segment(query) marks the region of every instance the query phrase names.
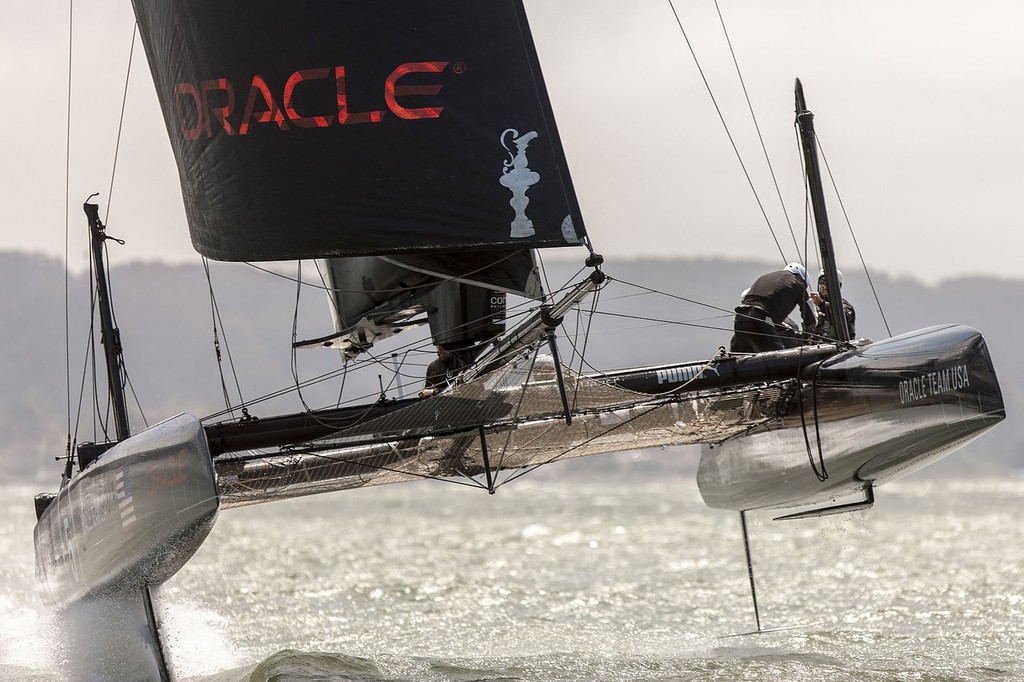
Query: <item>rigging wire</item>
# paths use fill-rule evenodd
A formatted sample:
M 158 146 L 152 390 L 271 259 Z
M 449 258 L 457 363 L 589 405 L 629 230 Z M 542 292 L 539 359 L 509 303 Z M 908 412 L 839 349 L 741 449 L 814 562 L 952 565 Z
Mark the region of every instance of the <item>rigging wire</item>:
M 68 50 L 65 146 L 64 197 L 64 258 L 65 262 L 64 275 L 64 323 L 67 429 L 65 460 L 65 474 L 62 478 L 62 487 L 68 482 L 73 458 L 71 392 L 70 323 L 70 275 L 68 266 L 70 249 L 70 188 L 70 155 L 72 92 L 73 19 L 73 0 L 69 0 L 68 11 Z M 79 404 L 79 415 L 81 409 Z
M 295 335 L 294 325 L 297 325 L 297 313 L 302 280 L 300 272 L 295 280 L 297 284 L 296 299 L 296 310 L 293 315 L 293 339 Z M 297 371 L 293 377 L 297 387 L 299 384 L 297 374 Z M 523 393 L 520 397 L 520 407 L 522 398 L 525 396 L 525 383 L 523 386 Z M 295 452 L 293 448 L 282 452 Z M 536 359 L 537 350 L 535 347 L 534 362 Z M 517 407 L 516 414 L 519 414 L 519 409 Z M 501 466 L 501 459 L 499 462 L 499 469 Z M 533 367 L 531 362 L 530 369 Z M 474 323 L 466 323 L 471 325 Z M 433 476 L 425 476 L 428 477 L 435 477 Z M 323 424 L 325 421 L 321 420 Z
M 744 175 L 774 240 L 777 248 L 784 262 L 786 259 L 785 252 L 780 243 L 751 177 L 739 151 L 737 145 L 702 67 L 683 25 L 673 0 L 668 1 L 679 29 L 682 34 L 707 91 L 710 97 Z
M 648 415 L 658 409 L 674 402 L 678 402 L 677 395 L 681 392 L 715 362 L 715 358 L 711 358 L 695 376 L 685 383 L 660 394 L 651 394 L 652 399 L 662 398 L 658 402 L 601 432 L 589 437 L 545 461 L 528 467 L 522 467 L 499 485 L 503 485 L 511 482 L 536 470 L 541 467 L 559 460 L 575 450 L 584 446 L 622 427 Z
M 309 386 L 336 378 L 340 375 L 345 376 L 348 371 L 354 371 L 373 365 L 377 365 L 390 370 L 381 358 L 368 351 L 365 358 L 348 363 L 342 368 L 303 381 L 302 386 Z M 531 300 L 526 300 L 521 303 L 511 307 L 509 311 L 516 311 L 510 316 L 506 312 L 506 319 L 514 321 L 518 317 L 524 317 L 536 311 L 536 303 Z M 429 340 L 415 340 L 391 350 L 391 352 L 425 352 L 432 347 Z M 248 401 L 249 407 L 285 395 L 294 391 L 294 386 L 289 386 Z M 204 416 L 202 421 L 206 422 L 220 418 L 231 413 L 230 409 Z M 348 404 L 367 399 L 380 394 L 377 392 L 356 397 L 338 404 Z M 573 287 L 571 281 L 554 293 L 556 294 Z M 421 376 L 414 377 L 402 374 L 407 378 L 413 378 L 417 381 L 423 380 Z M 293 277 L 282 277 L 291 282 L 296 282 Z M 466 325 L 473 325 L 475 321 L 469 321 Z M 581 272 L 586 268 L 581 268 L 577 273 Z
M 345 387 L 348 375 L 347 366 L 347 359 L 343 361 L 343 370 L 341 374 L 341 381 L 338 393 L 338 397 L 334 407 L 341 407 Z
M 101 413 L 98 366 L 95 322 L 98 292 L 94 286 L 90 286 L 90 321 L 78 404 L 77 415 L 73 420 L 72 411 L 70 330 L 70 273 L 68 268 L 70 249 L 70 161 L 73 88 L 74 10 L 73 0 L 69 4 L 68 62 L 67 73 L 64 202 L 65 254 L 64 293 L 65 357 L 67 423 L 65 474 L 70 474 L 74 451 L 77 444 L 85 393 L 85 380 L 91 373 L 93 410 L 93 439 L 98 442 L 101 431 L 105 441 L 110 441 L 109 422 L 113 405 L 108 389 L 105 413 Z M 107 208 L 109 214 L 125 114 L 132 59 L 137 33 L 137 25 L 133 24 L 133 34 L 129 56 L 110 178 Z M 148 422 L 123 360 L 123 351 L 118 349 L 118 367 L 109 373 L 123 388 L 128 387 L 144 424 Z M 109 257 L 106 240 L 113 239 L 123 244 L 122 240 L 107 236 L 102 247 L 107 257 L 105 266 L 109 282 Z M 94 283 L 97 275 L 91 258 L 89 258 L 89 281 Z M 68 475 L 62 479 L 62 485 L 67 484 Z M 88 244 L 94 239 L 90 231 Z M 111 307 L 115 330 L 117 325 Z M 109 343 L 116 343 L 116 339 L 110 339 Z
M 462 280 L 484 271 L 513 257 L 517 254 L 519 250 L 513 250 L 504 256 L 475 269 L 458 275 L 433 275 L 440 280 L 422 284 L 386 289 L 373 289 L 374 293 L 401 293 L 435 287 L 441 282 Z M 247 266 L 270 275 L 293 282 L 292 276 L 262 267 L 250 262 L 244 262 Z M 326 291 L 341 293 L 366 293 L 365 289 L 342 289 L 329 286 L 325 281 L 321 271 L 322 288 Z M 307 286 L 315 286 L 314 284 L 307 282 Z M 319 263 L 316 268 L 320 273 Z M 416 269 L 409 272 L 417 273 Z
M 293 318 L 293 331 L 292 362 L 294 386 L 306 412 L 322 425 L 330 427 L 331 423 L 314 414 L 314 410 L 308 406 L 301 394 L 301 387 L 313 383 L 309 380 L 300 383 L 298 376 L 295 345 L 294 344 L 298 314 L 299 293 L 297 286 L 296 299 L 296 306 Z M 387 367 L 384 360 L 370 351 L 366 350 L 367 359 L 358 362 L 363 366 L 377 365 L 383 368 L 391 370 L 392 377 L 387 386 L 383 389 L 384 394 L 392 389 L 399 377 L 414 378 L 404 374 L 399 370 Z M 427 342 L 415 341 L 405 347 L 405 356 L 412 352 L 420 352 L 427 347 Z M 454 329 L 464 326 L 471 327 L 488 318 L 486 316 L 477 320 L 472 320 L 453 328 Z M 343 385 L 348 373 L 348 360 L 340 372 L 343 377 Z M 347 402 L 353 402 L 360 399 L 369 398 L 372 394 L 367 395 Z M 483 342 L 475 347 L 487 346 L 491 342 Z M 408 384 L 400 383 L 399 387 L 404 391 Z M 422 375 L 414 377 L 416 382 L 422 381 Z M 341 396 L 339 396 L 336 406 L 342 405 Z M 396 354 L 404 348 L 392 350 L 392 354 Z M 420 347 L 408 347 L 420 342 Z M 363 418 L 359 418 L 354 423 L 361 423 Z M 335 371 L 330 374 L 335 377 L 339 372 Z M 296 278 L 296 282 L 302 282 L 301 277 Z M 346 420 L 347 425 L 352 425 L 351 421 Z M 373 404 L 366 409 L 368 413 Z M 402 364 L 406 364 L 404 358 Z M 378 398 L 382 394 L 378 392 Z
M 608 279 L 612 281 L 618 282 L 627 286 L 639 289 L 646 293 L 656 294 L 691 304 L 711 309 L 717 312 L 722 312 L 731 315 L 733 311 L 682 296 L 663 291 L 639 284 L 627 281 L 617 277 L 613 278 L 609 275 Z M 656 318 L 649 318 L 653 320 Z
M 118 126 L 114 150 L 114 156 L 111 171 L 106 211 L 104 219 L 105 224 L 109 216 L 112 202 L 117 163 L 119 156 L 119 150 L 124 121 L 125 112 L 135 45 L 138 32 L 138 26 L 136 22 L 133 22 L 133 31 L 127 66 Z
M 299 290 L 303 285 L 317 287 L 314 283 L 302 281 L 300 264 L 298 276 L 294 277 L 250 263 L 246 263 L 249 267 L 296 284 L 296 306 L 293 312 L 292 375 L 293 383 L 291 387 L 272 392 L 249 402 L 250 406 L 295 391 L 304 410 L 308 413 L 313 412 L 301 394 L 302 387 L 316 384 L 341 375 L 343 388 L 349 371 L 358 369 L 369 364 L 376 364 L 391 372 L 392 376 L 386 390 L 390 390 L 395 384 L 399 377 L 413 379 L 411 375 L 403 374 L 400 370 L 405 364 L 405 358 L 397 371 L 385 365 L 383 360 L 368 350 L 363 351 L 367 357 L 351 366 L 348 360 L 344 361 L 342 368 L 307 380 L 300 380 L 298 376 L 297 361 L 295 351 L 297 336 L 297 325 Z M 502 262 L 515 255 L 517 251 L 512 251 L 501 258 L 462 275 L 440 278 L 441 282 L 446 281 L 456 281 L 475 274 Z M 427 284 L 393 289 L 380 289 L 376 293 L 401 293 L 410 292 L 423 288 L 434 288 L 440 283 L 435 281 Z M 429 343 L 423 341 L 392 349 L 392 353 L 405 350 L 406 358 L 410 352 L 425 351 Z M 321 283 L 319 287 L 326 291 L 342 293 L 354 291 L 329 286 L 318 262 L 316 267 Z M 226 399 L 226 410 L 206 416 L 203 421 L 219 418 L 227 414 L 234 414 L 229 399 Z M 367 398 L 369 394 L 344 402 L 340 393 L 336 406 Z M 527 300 L 522 304 L 509 308 L 512 310 L 533 305 L 533 301 Z M 571 286 L 568 282 L 562 289 L 547 295 L 553 295 Z M 243 402 L 242 409 L 244 418 L 249 415 Z M 465 322 L 463 326 L 471 326 L 479 320 Z M 531 314 L 533 308 L 527 308 L 523 315 Z M 399 387 L 404 390 L 408 384 L 398 383 Z M 506 323 L 515 316 L 510 317 L 506 310 Z M 331 296 L 332 305 L 336 305 L 336 297 Z M 336 312 L 340 317 L 340 311 L 335 307 Z M 421 345 L 417 348 L 412 346 L 417 343 Z M 423 377 L 414 377 L 418 382 Z M 207 276 L 209 281 L 209 270 L 207 265 Z M 586 268 L 581 268 L 577 273 L 581 272 Z M 211 300 L 213 295 L 211 283 Z M 355 293 L 365 293 L 361 290 Z M 229 362 L 231 356 L 228 350 Z M 237 384 L 237 373 L 235 379 Z
M 575 449 L 574 447 L 556 455 L 546 462 L 522 470 L 508 478 L 506 481 L 494 483 L 489 486 L 485 486 L 477 482 L 474 487 L 486 488 L 492 491 L 508 482 L 537 468 L 542 465 L 559 459 Z M 516 409 L 512 418 L 511 424 L 515 424 L 518 419 L 526 393 L 525 389 L 536 361 L 539 345 L 534 350 L 526 379 L 523 384 L 523 391 L 520 396 Z M 496 473 L 502 471 L 502 466 L 505 454 L 508 452 L 508 447 L 511 441 L 511 436 L 514 429 L 510 429 L 506 437 L 505 443 L 495 469 Z M 574 354 L 581 355 L 581 368 L 585 358 L 585 353 L 580 351 L 576 346 L 572 339 L 567 337 L 567 341 L 574 346 Z M 432 475 L 422 475 L 421 478 L 429 478 L 451 483 L 456 482 L 444 477 L 440 477 Z M 598 434 L 582 443 L 579 444 L 575 447 L 580 447 L 588 443 L 604 434 Z M 675 393 L 676 388 L 661 395 L 661 397 L 665 397 Z M 363 462 L 352 462 L 361 466 L 376 466 L 366 464 Z M 635 418 L 641 417 L 649 411 L 639 414 Z M 706 366 L 710 366 L 714 359 L 708 361 Z M 407 475 L 410 473 L 405 471 L 396 470 Z M 329 456 L 323 456 L 327 459 L 337 459 Z M 591 311 L 591 320 L 594 313 L 593 308 Z M 661 405 L 660 404 L 651 408 L 653 409 Z M 588 336 L 585 336 L 584 341 L 585 343 Z M 612 428 L 618 428 L 621 424 Z M 654 290 L 651 292 L 661 293 Z M 589 323 L 588 325 L 588 334 L 589 336 Z M 382 468 L 389 470 L 386 466 Z M 656 398 L 660 396 L 654 396 Z
M 336 378 L 340 376 L 345 376 L 349 371 L 353 371 L 374 365 L 384 365 L 380 359 L 367 353 L 368 357 L 359 360 L 351 361 L 340 369 L 325 373 L 302 382 L 304 387 L 313 385 Z M 293 392 L 294 386 L 288 386 L 247 401 L 250 406 L 271 400 Z M 411 352 L 427 352 L 429 342 L 418 340 L 395 349 L 399 351 L 407 349 Z M 379 395 L 379 390 L 350 399 L 338 404 L 348 404 Z M 203 417 L 202 421 L 209 421 L 223 416 L 229 412 L 226 410 Z
M 137 24 L 133 22 L 133 29 L 126 72 L 110 176 L 107 204 L 103 223 L 107 222 L 111 208 L 121 138 L 124 126 L 124 121 L 132 64 L 138 29 Z M 118 359 L 117 376 L 116 380 L 120 382 L 122 390 L 127 385 L 130 389 L 136 405 L 144 424 L 148 423 L 137 394 L 131 382 L 123 356 L 123 349 L 119 349 L 117 355 Z M 108 296 L 113 300 L 112 278 L 110 277 L 109 256 L 106 241 L 112 239 L 123 245 L 125 241 L 111 237 L 105 236 L 103 247 L 106 255 L 105 264 L 108 286 Z M 115 307 L 111 304 L 110 308 L 115 330 L 117 329 Z M 108 414 L 112 406 L 108 395 Z M 105 433 L 105 438 L 110 436 Z
M 505 470 L 502 469 L 504 458 L 510 445 L 513 428 L 509 429 L 497 464 L 494 468 L 495 472 L 508 471 L 513 473 L 503 481 L 493 482 L 487 485 L 471 477 L 464 471 L 457 472 L 465 478 L 458 479 L 430 474 L 421 474 L 392 467 L 367 463 L 356 459 L 327 454 L 322 454 L 307 450 L 306 452 L 328 461 L 342 462 L 357 466 L 392 472 L 409 477 L 437 480 L 442 482 L 484 489 L 492 492 L 499 487 L 533 471 L 542 466 L 561 459 L 577 449 L 586 445 L 618 428 L 643 417 L 659 407 L 678 399 L 674 395 L 679 388 L 675 388 L 664 393 L 651 396 L 658 403 L 638 412 L 628 419 L 565 450 L 556 454 L 546 461 L 531 466 Z M 525 396 L 525 389 L 537 358 L 539 344 L 534 350 L 527 377 L 523 384 L 524 388 L 510 423 L 514 426 L 519 418 Z M 578 349 L 572 338 L 567 337 L 567 341 L 574 346 L 574 355 L 581 355 L 581 368 L 585 362 L 585 353 Z M 666 293 L 644 287 L 646 293 Z M 595 312 L 592 308 L 590 312 L 591 321 Z M 705 367 L 710 366 L 714 361 L 713 357 Z M 584 341 L 589 337 L 589 325 Z M 257 455 L 243 459 L 258 459 Z M 577 314 L 587 314 L 578 309 Z M 461 447 L 457 442 L 452 447 Z M 449 455 L 454 456 L 454 451 L 449 451 Z M 290 449 L 282 452 L 296 452 Z
M 721 11 L 718 0 L 715 0 L 715 6 L 732 59 L 757 135 L 769 171 L 771 176 L 782 211 L 797 253 L 801 253 L 781 192 L 776 175 L 761 132 L 754 109 L 750 100 L 749 94 Z
M 91 368 L 93 376 L 93 384 L 95 388 L 95 361 L 90 362 L 89 356 L 94 344 L 94 322 L 91 322 L 86 339 L 86 351 L 83 358 L 81 380 L 79 386 L 78 404 L 76 413 L 77 418 L 74 422 L 74 438 L 71 437 L 71 421 L 69 412 L 69 448 L 67 454 L 65 473 L 69 473 L 69 469 L 78 440 L 78 432 L 81 425 L 81 418 L 82 408 L 85 401 L 86 387 Z M 95 308 L 95 292 L 93 292 L 91 307 Z M 69 403 L 70 401 L 70 386 L 69 388 Z M 94 320 L 94 316 L 91 316 L 90 320 Z M 64 480 L 62 484 L 68 482 Z
M 106 276 L 108 296 L 110 300 L 111 316 L 115 333 L 119 328 L 116 318 L 115 306 L 113 304 L 113 281 L 110 268 L 110 257 L 106 241 L 112 240 L 122 245 L 125 241 L 108 235 L 104 237 L 103 248 L 105 253 L 104 264 L 106 271 Z M 118 380 L 121 384 L 122 392 L 125 386 L 129 386 L 137 408 L 144 424 L 149 426 L 143 409 L 134 390 L 123 356 L 123 348 L 119 347 L 117 355 L 118 361 Z M 115 340 L 120 344 L 119 338 Z
M 868 284 L 888 336 L 892 336 L 880 299 L 861 249 L 834 176 L 829 165 L 819 134 L 815 131 L 815 143 L 830 180 L 831 185 L 856 251 L 863 271 L 868 281 Z M 801 153 L 800 157 L 803 170 L 805 193 L 805 220 L 808 226 L 804 233 L 809 232 L 812 213 L 807 169 Z M 815 254 L 820 263 L 822 258 L 816 242 L 815 246 Z M 800 145 L 797 124 L 794 122 L 798 146 Z M 822 337 L 817 338 L 828 341 Z
M 500 456 L 496 465 L 496 471 L 500 471 L 505 456 L 521 412 L 523 402 L 526 396 L 528 385 L 538 358 L 540 344 L 539 341 L 537 345 L 533 350 L 532 357 L 523 382 L 521 391 L 505 440 Z M 495 489 L 502 484 L 497 482 L 493 487 Z
M 320 260 L 314 260 L 314 264 L 322 286 L 324 291 L 328 293 L 328 300 L 338 321 L 345 320 L 346 316 L 341 308 L 341 301 L 339 296 L 331 294 L 342 293 L 328 285 L 325 273 L 320 269 Z M 347 365 L 348 357 L 343 352 L 343 364 Z M 293 355 L 294 353 L 294 344 L 295 340 L 293 337 Z
M 107 426 L 99 410 L 99 393 L 97 372 L 98 364 L 97 355 L 95 321 L 98 292 L 96 286 L 91 286 L 92 293 L 90 311 L 90 337 L 88 349 L 91 354 L 91 362 L 86 358 L 90 365 L 92 384 L 93 406 L 93 441 L 98 443 L 98 426 L 102 431 L 105 439 L 109 439 Z M 94 268 L 93 259 L 89 258 L 90 282 L 96 282 L 96 275 Z
M 227 332 L 219 311 L 208 258 L 203 255 L 202 260 L 208 287 L 211 310 L 213 341 L 214 351 L 221 385 L 222 393 L 227 411 L 234 417 L 234 407 L 231 403 L 230 393 L 224 376 L 223 361 L 221 349 L 220 336 L 223 336 L 223 346 L 239 400 L 239 407 L 244 419 L 249 417 L 246 401 L 243 394 L 228 341 Z M 222 331 L 218 334 L 218 328 Z
M 333 379 L 340 375 L 344 377 L 351 368 L 347 364 L 341 368 L 303 381 L 301 385 L 305 387 Z M 294 386 L 288 386 L 247 401 L 248 407 L 285 395 L 294 391 Z M 228 409 L 205 416 L 202 421 L 216 419 L 232 412 L 233 407 L 228 404 Z M 373 364 L 381 363 L 377 358 L 367 358 L 355 362 L 356 368 L 360 368 Z M 346 403 L 367 398 L 370 394 L 349 400 Z M 417 344 L 422 344 L 422 341 L 415 341 L 400 349 Z M 220 319 L 219 307 L 216 307 L 217 319 Z M 227 353 L 230 361 L 232 356 L 228 348 Z M 285 277 L 289 281 L 296 281 L 290 277 Z M 225 335 L 225 346 L 227 346 L 227 340 Z M 220 326 L 224 329 L 223 320 Z M 231 368 L 234 374 L 233 363 Z M 237 382 L 237 373 L 235 375 Z
M 717 327 L 710 325 L 698 325 L 697 323 L 683 322 L 678 319 L 660 319 L 657 317 L 647 317 L 643 315 L 632 315 L 626 312 L 607 312 L 603 310 L 598 310 L 596 314 L 603 315 L 607 317 L 623 317 L 627 319 L 638 319 L 641 321 L 658 323 L 660 325 L 675 325 L 679 327 L 688 327 L 694 329 L 705 329 L 719 332 L 730 330 L 725 327 Z
M 301 449 L 289 450 L 291 451 L 309 455 L 325 461 L 365 468 L 377 471 L 387 472 L 421 480 L 430 480 L 452 485 L 458 485 L 485 490 L 488 488 L 481 482 L 462 473 L 463 478 L 452 478 L 402 469 L 396 467 L 379 464 L 369 464 L 360 460 L 336 455 L 305 451 Z M 246 461 L 252 459 L 258 459 L 258 457 L 238 457 L 233 461 Z
M 804 194 L 804 247 L 802 253 L 803 263 L 807 263 L 808 246 L 813 222 L 812 216 L 813 212 L 809 182 L 809 176 L 802 150 L 798 120 L 794 119 L 793 128 L 795 146 L 800 163 Z M 816 258 L 820 263 L 821 257 L 816 239 L 813 243 Z
M 302 270 L 302 259 L 296 261 L 295 290 L 295 299 L 292 320 L 291 349 L 290 356 L 291 360 L 290 367 L 293 379 L 295 391 L 301 405 L 308 414 L 314 412 L 307 403 L 302 393 L 302 386 L 298 374 L 298 365 L 296 344 L 298 328 L 298 321 L 300 306 L 300 300 L 303 284 L 301 272 Z
M 866 276 L 888 336 L 892 336 L 882 305 L 879 299 L 878 294 L 865 260 L 844 203 L 840 194 L 823 148 L 816 132 L 815 137 L 817 141 L 817 146 L 820 152 L 827 172 L 848 229 L 852 239 L 860 261 Z
M 604 283 L 594 292 L 591 308 L 587 318 L 587 324 L 583 334 L 583 340 L 582 349 L 577 349 L 577 344 L 579 337 L 579 323 L 582 313 L 578 303 L 576 307 L 577 317 L 577 332 L 575 336 L 576 341 L 566 336 L 566 339 L 573 349 L 573 353 L 570 359 L 570 369 L 574 356 L 579 355 L 579 368 L 576 375 L 582 375 L 584 364 L 590 369 L 594 369 L 590 363 L 586 362 L 585 355 L 591 332 L 591 328 L 601 292 L 607 285 L 610 280 L 606 279 Z M 579 391 L 579 381 L 577 381 L 574 389 L 572 409 L 576 408 Z

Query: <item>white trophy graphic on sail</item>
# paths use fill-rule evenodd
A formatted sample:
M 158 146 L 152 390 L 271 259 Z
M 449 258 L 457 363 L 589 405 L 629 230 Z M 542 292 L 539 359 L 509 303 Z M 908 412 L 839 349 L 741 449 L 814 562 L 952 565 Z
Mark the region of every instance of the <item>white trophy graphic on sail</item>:
M 535 232 L 532 221 L 527 217 L 525 211 L 530 199 L 526 195 L 528 188 L 539 181 L 540 174 L 529 169 L 526 150 L 530 142 L 539 135 L 536 131 L 531 131 L 520 136 L 516 129 L 508 128 L 501 135 L 499 139 L 511 158 L 503 163 L 504 169 L 499 182 L 511 191 L 513 196 L 509 203 L 515 211 L 515 216 L 511 224 L 510 238 L 523 238 L 533 236 Z M 514 154 L 505 139 L 510 133 L 517 150 Z

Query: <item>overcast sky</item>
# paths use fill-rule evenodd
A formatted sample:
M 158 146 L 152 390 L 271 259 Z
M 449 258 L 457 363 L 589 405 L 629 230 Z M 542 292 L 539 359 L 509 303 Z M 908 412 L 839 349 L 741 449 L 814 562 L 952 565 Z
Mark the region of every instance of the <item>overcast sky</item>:
M 800 77 L 854 234 L 869 269 L 933 282 L 968 273 L 1020 278 L 1024 195 L 1024 4 L 1018 1 L 868 0 L 718 0 L 797 239 L 803 245 L 803 192 L 793 124 L 793 81 Z M 723 256 L 783 262 L 667 0 L 525 0 L 585 221 L 596 247 L 610 259 L 643 256 Z M 132 40 L 133 16 L 129 0 L 75 2 L 70 167 L 66 185 L 68 1 L 38 0 L 6 6 L 0 28 L 0 67 L 5 103 L 0 109 L 3 161 L 0 179 L 6 212 L 0 247 L 65 256 L 65 240 L 74 269 L 85 263 L 86 241 L 81 202 L 98 191 L 110 234 L 127 240 L 114 259 L 198 262 L 187 235 L 177 175 L 141 46 L 136 44 L 112 194 L 111 181 L 121 104 Z M 675 0 L 675 7 L 788 259 L 797 255 L 742 93 L 713 0 Z M 859 268 L 858 255 L 841 209 L 833 200 L 828 206 L 841 266 Z M 71 232 L 65 239 L 65 188 Z

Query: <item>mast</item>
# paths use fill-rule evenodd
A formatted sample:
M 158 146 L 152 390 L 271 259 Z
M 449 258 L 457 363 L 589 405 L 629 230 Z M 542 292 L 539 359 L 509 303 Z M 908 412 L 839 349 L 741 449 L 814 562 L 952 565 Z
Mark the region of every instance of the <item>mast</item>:
M 846 342 L 850 339 L 834 255 L 834 250 L 829 227 L 817 157 L 817 150 L 813 124 L 813 114 L 807 110 L 800 79 L 795 80 L 796 115 L 805 163 L 808 187 L 810 192 L 823 267 L 830 298 L 829 313 L 830 321 L 840 342 Z
M 89 222 L 93 258 L 96 275 L 97 296 L 101 323 L 101 342 L 104 349 L 111 403 L 115 422 L 117 441 L 123 441 L 130 436 L 125 395 L 120 379 L 122 363 L 121 343 L 118 329 L 114 327 L 103 255 L 104 242 L 108 237 L 99 215 L 98 205 L 86 202 L 82 205 Z

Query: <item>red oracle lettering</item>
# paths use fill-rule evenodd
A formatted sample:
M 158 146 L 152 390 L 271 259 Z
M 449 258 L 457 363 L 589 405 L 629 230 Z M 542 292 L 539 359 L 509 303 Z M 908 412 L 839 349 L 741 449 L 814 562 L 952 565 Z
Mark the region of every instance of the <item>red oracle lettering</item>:
M 397 97 L 414 96 L 425 96 L 436 95 L 440 93 L 442 86 L 437 84 L 431 85 L 398 85 L 398 80 L 410 73 L 422 72 L 433 73 L 439 73 L 447 66 L 447 62 L 415 62 L 399 65 L 388 77 L 385 84 L 385 100 L 390 110 L 397 116 L 404 119 L 438 118 L 444 107 L 405 108 L 397 102 Z
M 339 123 L 343 124 L 364 123 L 376 123 L 381 121 L 384 111 L 377 111 L 354 113 L 349 112 L 347 99 L 345 73 L 345 66 L 336 66 L 335 71 L 338 115 L 337 116 Z
M 291 72 L 277 98 L 262 75 L 256 73 L 251 79 L 245 105 L 240 117 L 235 110 L 235 91 L 230 81 L 220 78 L 199 81 L 198 85 L 187 82 L 176 83 L 174 90 L 180 132 L 185 140 L 197 140 L 201 135 L 211 139 L 220 129 L 232 136 L 246 136 L 253 124 L 274 124 L 281 131 L 289 130 L 292 124 L 298 128 L 328 128 L 336 120 L 343 125 L 363 123 L 380 123 L 389 113 L 403 120 L 439 118 L 444 110 L 443 106 L 409 106 L 407 99 L 437 97 L 444 86 L 436 82 L 424 82 L 422 75 L 414 84 L 402 83 L 403 79 L 412 74 L 436 74 L 444 71 L 450 62 L 442 61 L 405 62 L 395 68 L 385 79 L 383 91 L 385 109 L 356 112 L 350 111 L 346 66 L 301 69 Z M 335 103 L 330 103 L 331 93 L 330 79 L 333 68 Z
M 325 79 L 330 75 L 330 68 L 318 68 L 316 69 L 305 69 L 294 72 L 289 78 L 285 85 L 283 97 L 283 105 L 288 118 L 297 126 L 306 128 L 325 127 L 329 126 L 331 122 L 331 117 L 321 115 L 309 116 L 303 116 L 296 111 L 292 104 L 294 92 L 297 86 L 304 81 Z
M 152 495 L 163 489 L 179 485 L 187 480 L 187 451 L 182 450 L 178 455 L 170 455 L 163 461 L 147 467 L 144 474 L 147 486 L 147 494 Z
M 205 129 L 208 137 L 212 137 L 211 119 L 219 120 L 224 130 L 230 135 L 234 135 L 229 118 L 234 107 L 235 99 L 233 87 L 225 78 L 210 80 L 201 81 L 200 88 L 202 95 L 203 110 L 208 114 L 205 118 Z M 227 96 L 226 106 L 210 107 L 210 93 L 225 92 Z
M 279 129 L 288 130 L 288 125 L 270 90 L 262 76 L 256 74 L 252 79 L 246 106 L 239 129 L 239 135 L 247 135 L 250 121 L 254 120 L 258 123 L 276 123 Z M 257 95 L 262 95 L 266 110 L 259 112 L 254 112 Z
M 182 133 L 186 140 L 193 140 L 197 139 L 202 131 L 204 124 L 203 108 L 201 102 L 199 92 L 192 83 L 180 83 L 176 85 L 175 92 L 178 96 L 177 101 L 178 105 L 177 109 Z M 186 114 L 182 109 L 182 100 L 183 96 L 190 98 L 193 106 L 196 122 L 193 128 L 188 128 L 186 124 Z

